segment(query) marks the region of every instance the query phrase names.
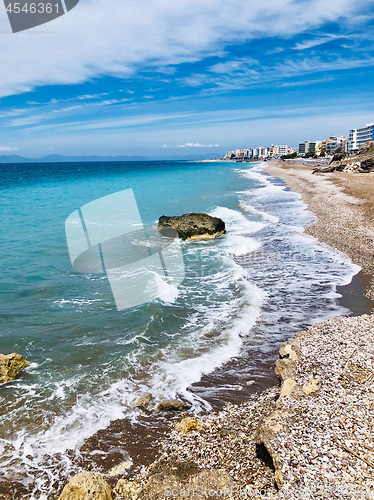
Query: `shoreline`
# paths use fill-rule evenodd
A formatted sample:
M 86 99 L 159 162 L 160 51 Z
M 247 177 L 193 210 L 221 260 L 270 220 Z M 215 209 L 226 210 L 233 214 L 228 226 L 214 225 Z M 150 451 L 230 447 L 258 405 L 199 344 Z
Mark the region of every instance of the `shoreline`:
M 148 482 L 136 475 L 131 481 L 123 480 L 124 489 L 118 488 L 119 498 L 128 498 L 124 492 L 135 484 L 141 491 L 155 494 L 154 476 L 158 482 L 156 498 L 163 498 L 160 494 L 161 485 L 173 484 L 180 489 L 185 482 L 205 484 L 208 478 L 201 479 L 194 468 L 210 471 L 210 484 L 215 484 L 214 473 L 217 463 L 209 457 L 212 451 L 221 454 L 230 465 L 219 470 L 227 488 L 250 488 L 253 493 L 264 491 L 269 498 L 300 498 L 301 490 L 306 463 L 297 477 L 290 480 L 289 466 L 285 467 L 285 455 L 289 463 L 288 445 L 296 456 L 299 451 L 295 443 L 288 444 L 293 433 L 292 426 L 299 424 L 294 414 L 290 418 L 293 396 L 297 402 L 293 404 L 322 413 L 322 407 L 315 404 L 319 387 L 313 392 L 313 383 L 319 385 L 318 368 L 322 368 L 324 379 L 328 370 L 334 383 L 342 377 L 347 361 L 341 367 L 341 353 L 337 343 L 341 338 L 349 352 L 346 357 L 351 357 L 352 347 L 344 338 L 345 332 L 353 328 L 349 322 L 362 331 L 362 339 L 366 335 L 369 346 L 372 340 L 365 322 L 371 325 L 374 320 L 371 316 L 360 316 L 374 310 L 374 265 L 370 245 L 372 232 L 368 210 L 362 210 L 364 194 L 358 190 L 364 179 L 355 179 L 344 186 L 347 177 L 336 179 L 319 175 L 312 178 L 311 167 L 297 164 L 274 165 L 267 164 L 263 171 L 283 180 L 289 188 L 301 195 L 303 200 L 316 217 L 315 223 L 305 228 L 305 232 L 333 248 L 348 255 L 361 268 L 348 285 L 337 286 L 337 292 L 341 294 L 339 304 L 352 310 L 350 318 L 335 318 L 313 325 L 304 332 L 300 332 L 280 349 L 281 359 L 276 364 L 276 374 L 281 382 L 281 387 L 274 387 L 250 396 L 239 405 L 226 405 L 223 410 L 204 416 L 201 420 L 207 431 L 200 435 L 196 432 L 190 437 L 173 432 L 159 441 L 164 454 L 147 468 Z M 325 339 L 326 324 L 332 324 L 331 349 L 336 348 L 331 360 L 328 352 L 328 361 L 317 367 L 319 360 L 303 359 L 302 352 L 305 342 L 308 350 L 322 349 Z M 311 463 L 308 472 L 322 480 L 322 489 L 326 488 L 338 498 L 346 495 L 346 491 L 334 492 L 334 478 L 324 476 L 319 466 L 325 465 L 326 455 L 317 453 L 319 470 Z M 227 427 L 229 431 L 238 433 L 251 442 L 244 448 L 249 456 L 244 460 L 242 444 L 235 443 L 242 456 L 233 460 L 230 437 L 228 442 L 222 442 L 221 430 Z M 183 477 L 176 473 L 170 475 L 170 464 L 193 460 L 191 476 Z M 292 396 L 296 386 L 301 392 L 308 383 L 312 386 L 311 392 Z M 343 449 L 336 451 L 333 464 L 338 467 L 342 452 L 350 453 Z M 274 430 L 285 425 L 288 429 L 281 440 Z M 312 378 L 305 374 L 307 363 L 315 365 Z M 350 470 L 359 469 L 362 462 L 356 455 L 355 463 L 350 463 Z M 286 374 L 280 372 L 279 365 L 292 363 L 292 371 L 286 369 Z M 283 353 L 293 348 L 298 354 L 293 359 Z M 345 477 L 348 486 L 352 489 L 357 483 Z M 345 239 L 341 237 L 348 225 L 349 237 Z M 333 206 L 341 218 L 334 221 Z M 326 387 L 327 397 L 333 390 L 333 386 Z M 296 484 L 299 490 L 293 497 L 292 489 Z M 350 335 L 349 339 L 354 346 L 357 340 Z M 229 449 L 221 452 L 219 447 L 228 445 Z M 323 406 L 329 404 L 324 393 Z M 252 422 L 243 424 L 243 416 Z M 229 498 L 240 498 L 240 495 L 234 494 Z M 248 467 L 253 477 L 248 479 Z M 369 482 L 366 486 L 370 489 L 374 484 Z M 239 467 L 239 474 L 231 470 Z M 371 372 L 365 371 L 364 380 Z M 299 368 L 300 358 L 304 366 Z M 281 419 L 290 422 L 280 424 Z M 286 409 L 281 409 L 284 400 Z M 299 457 L 293 465 L 300 463 Z M 282 491 L 285 483 L 287 492 Z M 336 404 L 336 394 L 332 402 Z M 308 424 L 313 425 L 313 417 Z M 281 471 L 286 467 L 286 475 Z M 339 480 L 344 482 L 344 474 Z M 316 341 L 309 342 L 314 336 Z
M 311 235 L 321 242 L 345 254 L 356 264 L 360 266 L 361 270 L 353 281 L 345 287 L 339 287 L 340 293 L 346 292 L 349 297 L 355 296 L 356 300 L 360 300 L 359 288 L 363 290 L 363 294 L 370 302 L 364 301 L 369 308 L 366 312 L 371 312 L 374 308 L 374 200 L 374 173 L 360 174 L 340 172 L 321 174 L 312 174 L 312 167 L 290 162 L 282 165 L 268 164 L 263 168 L 263 172 L 282 179 L 291 190 L 301 195 L 302 200 L 316 217 L 316 221 L 305 228 L 305 233 Z M 362 304 L 358 310 L 364 310 Z
M 230 465 L 219 473 L 225 477 L 226 486 L 235 487 L 239 484 L 244 487 L 249 486 L 254 489 L 265 487 L 270 490 L 274 488 L 274 472 L 272 462 L 264 448 L 255 443 L 255 437 L 261 420 L 278 409 L 275 401 L 279 393 L 273 369 L 269 375 L 269 388 L 259 385 L 256 389 L 249 387 L 240 394 L 240 398 L 234 405 L 229 403 L 221 410 L 216 408 L 210 413 L 203 416 L 202 420 L 209 428 L 208 436 L 193 434 L 193 440 L 198 442 L 200 447 L 212 446 L 215 440 L 222 447 L 231 446 L 232 434 L 237 433 L 245 434 L 252 442 L 247 444 L 245 449 L 249 456 L 236 474 L 236 480 L 232 481 L 232 469 Z M 169 417 L 157 417 L 157 415 L 145 415 L 135 427 L 129 421 L 114 421 L 107 430 L 100 431 L 86 441 L 83 456 L 87 456 L 87 462 L 83 459 L 76 462 L 77 468 L 84 469 L 89 462 L 88 457 L 97 449 L 107 451 L 107 444 L 116 448 L 116 440 L 121 433 L 131 434 L 132 452 L 139 456 L 138 465 L 121 478 L 125 481 L 131 479 L 130 483 L 139 484 L 145 487 L 144 474 L 140 474 L 140 466 L 145 466 L 149 477 L 153 477 L 155 469 L 165 485 L 170 478 L 170 461 L 190 461 L 189 455 L 193 456 L 199 470 L 214 469 L 214 465 L 209 460 L 206 451 L 196 450 L 196 445 L 191 445 L 191 437 L 177 435 L 174 431 L 170 436 L 170 428 L 185 415 L 176 414 Z M 354 317 L 374 309 L 374 299 L 363 295 L 373 290 L 372 277 L 369 258 L 364 270 L 355 275 L 349 285 L 337 287 L 337 292 L 343 295 L 339 303 L 350 308 Z M 302 173 L 299 178 L 294 172 L 283 173 L 296 167 L 302 171 L 307 170 L 311 173 L 311 168 L 279 164 L 266 166 L 263 171 L 281 179 L 294 191 L 302 194 L 304 203 L 311 207 L 305 198 L 313 199 L 313 185 L 318 190 L 319 181 L 309 180 L 309 175 Z M 313 232 L 329 234 L 328 230 L 317 222 L 305 228 L 305 232 L 314 236 Z M 259 480 L 240 483 L 240 474 L 245 474 L 245 467 L 253 472 Z M 350 200 L 344 194 L 341 203 L 354 210 L 362 206 L 354 200 Z M 113 488 L 120 477 L 103 475 Z M 196 478 L 196 468 L 191 466 L 191 472 L 179 479 L 185 482 L 187 477 Z M 227 450 L 226 459 L 233 464 L 232 450 Z M 250 416 L 251 423 L 242 428 L 242 420 Z M 49 498 L 57 498 L 63 487 L 62 483 L 56 489 L 56 495 Z M 166 456 L 157 457 L 156 452 L 159 446 Z M 134 497 L 118 494 L 115 499 L 128 499 Z M 278 175 L 267 171 L 268 167 L 280 170 Z M 111 454 L 106 461 L 108 465 L 103 469 L 110 470 Z M 102 457 L 98 456 L 97 465 L 104 465 Z M 100 441 L 100 437 L 105 435 L 106 447 Z M 107 442 L 107 435 L 111 434 L 111 443 Z M 297 189 L 289 185 L 300 183 Z M 202 457 L 196 456 L 196 451 L 201 451 Z M 318 201 L 321 213 L 325 210 Z M 243 452 L 241 445 L 237 442 L 237 447 Z M 288 182 L 280 176 L 288 177 Z M 342 252 L 342 249 L 330 244 Z M 209 480 L 214 482 L 213 475 Z M 7 498 L 2 496 L 0 491 L 0 498 Z M 162 498 L 157 495 L 153 498 Z

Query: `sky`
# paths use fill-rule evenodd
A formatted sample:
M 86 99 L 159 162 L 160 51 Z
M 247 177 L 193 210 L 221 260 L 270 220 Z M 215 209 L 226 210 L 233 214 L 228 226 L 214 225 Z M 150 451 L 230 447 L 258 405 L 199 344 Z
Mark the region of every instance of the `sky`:
M 2 1 L 0 5 L 0 154 L 38 157 L 52 154 L 75 155 L 139 155 L 149 157 L 160 157 L 208 154 L 216 158 L 231 149 L 286 144 L 296 147 L 300 141 L 321 140 L 333 135 L 348 135 L 350 129 L 374 122 L 374 5 L 372 0 L 150 0 L 81 0 L 76 7 L 57 19 L 33 29 L 13 34 Z

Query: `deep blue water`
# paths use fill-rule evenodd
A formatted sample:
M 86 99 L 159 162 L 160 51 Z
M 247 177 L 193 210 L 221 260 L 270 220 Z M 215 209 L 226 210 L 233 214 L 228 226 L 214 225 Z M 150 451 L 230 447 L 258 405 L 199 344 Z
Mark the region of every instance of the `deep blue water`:
M 16 381 L 0 388 L 0 408 L 2 424 L 0 432 L 1 474 L 7 478 L 18 478 L 36 486 L 31 498 L 46 498 L 53 481 L 53 469 L 47 470 L 43 460 L 44 453 L 58 454 L 69 474 L 69 459 L 63 454 L 70 448 L 79 448 L 83 440 L 115 419 L 129 416 L 136 418 L 131 402 L 144 392 L 153 392 L 154 402 L 179 395 L 191 401 L 196 412 L 210 407 L 202 392 L 199 396 L 188 388 L 233 358 L 240 356 L 250 345 L 263 357 L 300 329 L 317 320 L 348 312 L 337 304 L 336 284 L 347 283 L 357 270 L 347 259 L 318 244 L 313 238 L 304 235 L 302 227 L 314 220 L 297 197 L 278 180 L 262 174 L 260 165 L 212 162 L 113 162 L 109 163 L 22 164 L 0 166 L 1 245 L 2 267 L 0 278 L 0 353 L 20 352 L 31 364 Z M 182 242 L 185 279 L 178 287 L 167 288 L 164 300 L 156 299 L 134 308 L 118 311 L 106 275 L 77 273 L 71 266 L 65 233 L 65 219 L 78 208 L 97 199 L 129 188 L 133 190 L 143 223 L 152 227 L 161 215 L 179 215 L 186 212 L 205 212 L 223 218 L 228 233 L 214 240 Z M 257 361 L 248 359 L 249 368 Z

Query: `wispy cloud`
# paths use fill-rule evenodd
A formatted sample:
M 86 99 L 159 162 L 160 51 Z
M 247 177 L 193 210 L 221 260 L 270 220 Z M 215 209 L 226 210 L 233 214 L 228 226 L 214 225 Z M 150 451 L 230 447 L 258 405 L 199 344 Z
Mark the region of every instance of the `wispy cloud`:
M 330 72 L 325 81 L 330 81 L 334 78 L 333 73 L 335 71 L 369 67 L 374 66 L 374 54 L 366 56 L 362 58 L 354 57 L 344 58 L 337 54 L 331 54 L 328 61 L 317 56 L 307 57 L 289 58 L 277 63 L 267 65 L 263 64 L 254 68 L 248 66 L 246 57 L 241 65 L 239 60 L 235 60 L 235 66 L 239 70 L 232 72 L 223 71 L 219 73 L 216 71 L 217 65 L 213 65 L 210 72 L 199 74 L 194 74 L 179 80 L 180 85 L 188 87 L 205 87 L 201 90 L 200 95 L 211 95 L 223 93 L 234 90 L 243 89 L 251 86 L 271 83 L 276 84 L 280 87 L 304 85 L 310 85 L 316 83 L 321 83 L 321 79 L 309 79 L 306 83 L 292 81 L 287 84 L 287 80 L 302 77 L 322 72 Z
M 18 149 L 19 148 L 11 147 L 0 146 L 0 151 L 4 152 L 5 150 L 6 152 L 17 151 Z
M 337 38 L 333 36 L 327 36 L 329 37 L 314 38 L 314 39 L 301 42 L 297 43 L 293 48 L 295 50 L 303 50 L 318 46 L 324 44 L 333 40 Z

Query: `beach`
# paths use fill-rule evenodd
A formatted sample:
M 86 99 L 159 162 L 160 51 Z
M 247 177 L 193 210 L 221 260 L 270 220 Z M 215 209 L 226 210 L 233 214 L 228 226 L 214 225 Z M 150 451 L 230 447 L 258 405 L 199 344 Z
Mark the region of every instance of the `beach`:
M 308 207 L 317 217 L 316 223 L 306 227 L 305 232 L 315 237 L 320 241 L 346 254 L 357 264 L 362 268 L 357 286 L 363 287 L 365 291 L 364 295 L 370 299 L 374 299 L 374 285 L 373 281 L 374 263 L 374 173 L 364 174 L 337 172 L 323 174 L 313 173 L 313 167 L 290 162 L 278 163 L 270 162 L 263 171 L 283 180 L 293 191 L 299 193 Z
M 370 311 L 370 299 L 363 295 L 361 281 L 347 285 L 359 268 L 348 257 L 304 233 L 315 219 L 298 195 L 277 178 L 263 173 L 260 163 L 244 165 L 233 163 L 154 163 L 51 165 L 32 170 L 33 175 L 25 175 L 28 166 L 2 170 L 6 234 L 17 234 L 17 238 L 8 238 L 4 256 L 7 265 L 8 295 L 2 297 L 4 310 L 9 309 L 7 327 L 1 341 L 1 352 L 19 351 L 31 363 L 16 381 L 3 387 L 2 397 L 3 427 L 1 498 L 57 499 L 68 480 L 82 469 L 102 475 L 114 489 L 120 479 L 129 481 L 147 498 L 161 496 L 147 490 L 155 471 L 163 477 L 181 462 L 182 480 L 216 482 L 212 471 L 225 478 L 224 484 L 275 488 L 274 475 L 266 446 L 255 441 L 261 420 L 277 410 L 276 403 L 280 388 L 273 370 L 280 346 L 300 331 L 329 318 Z M 182 242 L 186 274 L 184 285 L 166 301 L 157 300 L 123 312 L 117 312 L 105 277 L 78 274 L 70 268 L 63 229 L 66 217 L 78 206 L 129 186 L 133 187 L 145 223 L 152 224 L 162 214 L 177 214 L 197 210 L 224 219 L 228 233 L 213 240 Z M 175 423 L 188 414 L 202 420 L 205 431 L 191 436 L 173 432 Z M 186 414 L 156 412 L 159 401 L 176 397 L 192 406 Z M 145 413 L 134 407 L 133 401 L 151 391 L 153 398 Z M 21 211 L 32 211 L 37 223 L 24 227 Z M 132 464 L 125 472 L 111 475 L 111 469 L 124 461 Z M 121 491 L 117 490 L 117 498 L 129 498 L 124 482 Z M 66 184 L 66 198 L 59 197 L 61 180 Z M 20 261 L 24 274 L 17 272 Z M 22 208 L 15 207 L 15 199 Z
M 198 418 L 199 431 L 183 433 L 175 429 L 175 421 L 169 422 L 170 431 L 157 441 L 162 453 L 151 466 L 121 479 L 115 489 L 118 498 L 179 498 L 199 494 L 199 498 L 280 498 L 284 499 L 331 498 L 371 499 L 374 493 L 374 449 L 372 424 L 374 415 L 374 317 L 366 314 L 362 316 L 338 317 L 316 324 L 301 332 L 281 347 L 275 371 L 280 381 L 279 385 L 248 397 L 239 404 L 229 404 L 221 411 Z M 294 164 L 270 165 L 264 171 L 283 180 L 289 188 L 298 193 L 318 219 L 304 230 L 326 244 L 346 254 L 363 269 L 349 284 L 339 289 L 352 312 L 370 313 L 373 305 L 372 204 L 373 187 L 368 181 L 372 175 L 338 174 L 312 174 L 312 168 Z M 183 420 L 185 414 L 175 420 Z

